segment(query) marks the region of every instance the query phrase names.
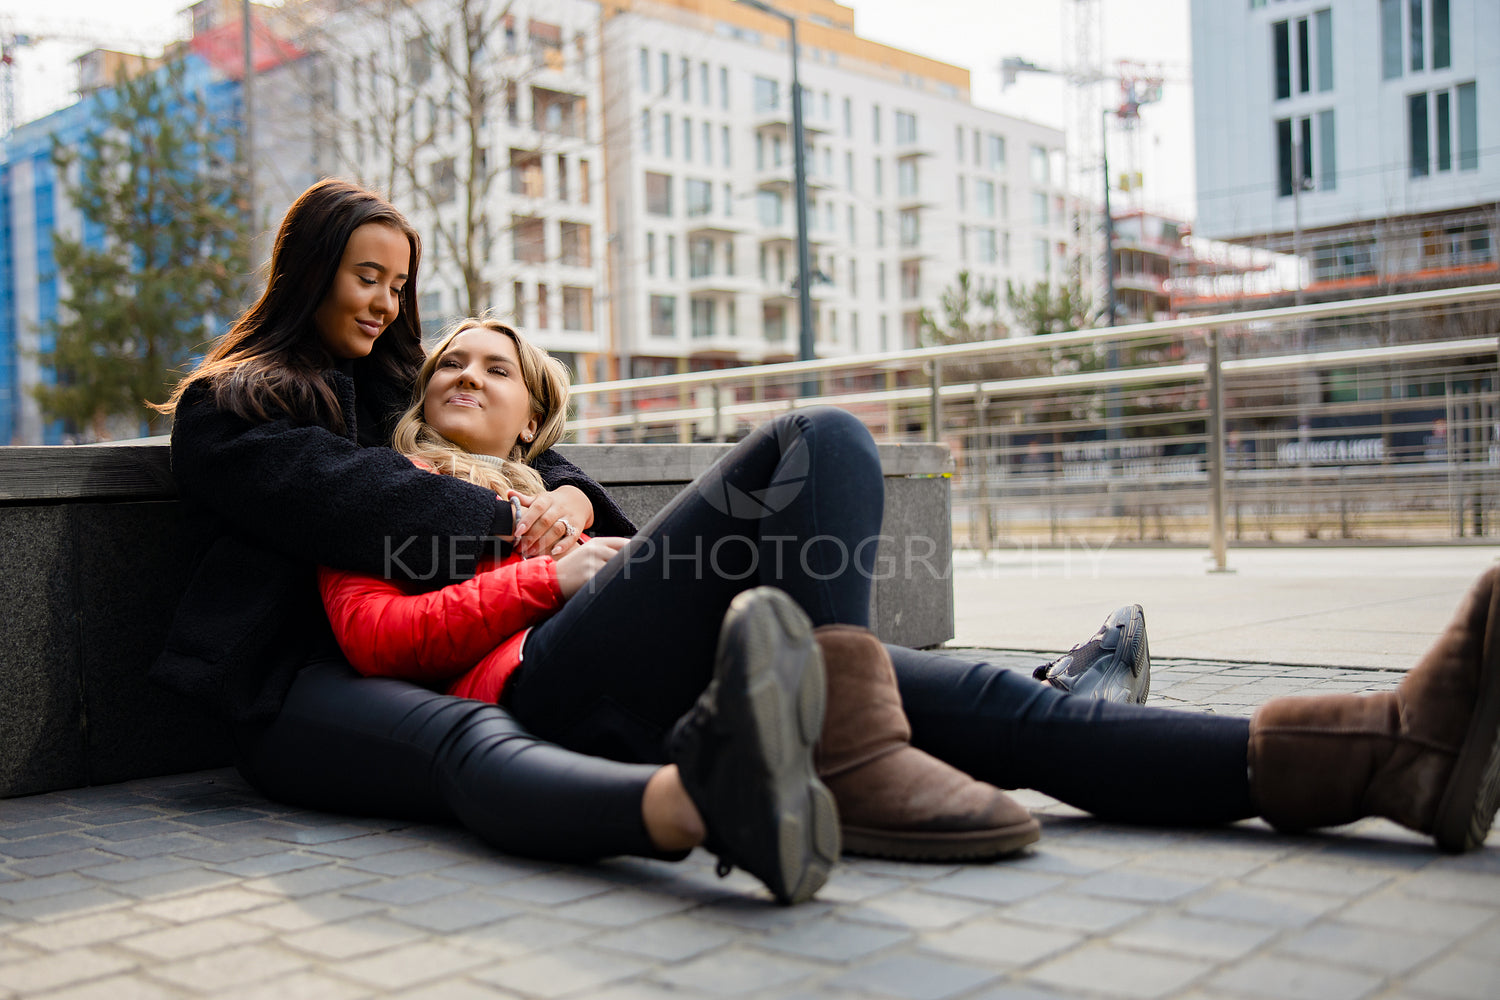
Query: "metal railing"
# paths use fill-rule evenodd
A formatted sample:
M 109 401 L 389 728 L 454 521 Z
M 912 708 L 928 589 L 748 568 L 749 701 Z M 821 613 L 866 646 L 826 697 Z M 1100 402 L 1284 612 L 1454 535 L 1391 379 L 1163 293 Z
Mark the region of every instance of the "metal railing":
M 588 441 L 732 440 L 778 412 L 805 405 L 838 405 L 861 417 L 879 441 L 941 440 L 954 451 L 954 543 L 984 549 L 1021 543 L 1184 542 L 1211 546 L 1221 566 L 1228 543 L 1340 538 L 1424 542 L 1500 534 L 1500 377 L 1500 284 L 1048 335 L 575 386 L 574 439 Z

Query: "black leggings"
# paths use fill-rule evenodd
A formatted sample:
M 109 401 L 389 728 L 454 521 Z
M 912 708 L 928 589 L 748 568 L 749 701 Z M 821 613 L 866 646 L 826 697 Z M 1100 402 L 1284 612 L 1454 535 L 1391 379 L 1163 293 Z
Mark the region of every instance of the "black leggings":
M 671 503 L 561 612 L 532 632 L 506 702 L 531 729 L 497 706 L 442 695 L 403 681 L 360 677 L 336 655 L 314 661 L 300 672 L 274 722 L 237 730 L 240 770 L 271 798 L 317 809 L 427 821 L 457 821 L 502 851 L 538 858 L 587 859 L 619 854 L 658 855 L 644 829 L 640 807 L 648 777 L 662 758 L 662 736 L 705 687 L 722 614 L 738 592 L 766 582 L 791 593 L 815 623 L 867 624 L 872 571 L 883 503 L 878 457 L 866 430 L 841 410 L 804 410 L 783 416 L 746 440 Z M 1242 719 L 1073 698 L 1019 673 L 934 653 L 890 647 L 915 744 L 977 777 L 1004 787 L 1031 787 L 1108 819 L 1159 824 L 1215 824 L 1252 815 L 1246 773 L 1247 723 Z

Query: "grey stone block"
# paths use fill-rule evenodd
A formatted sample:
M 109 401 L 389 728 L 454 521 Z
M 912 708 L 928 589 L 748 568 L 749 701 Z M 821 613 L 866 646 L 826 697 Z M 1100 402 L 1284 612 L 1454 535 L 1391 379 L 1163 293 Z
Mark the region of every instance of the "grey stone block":
M 77 596 L 90 781 L 103 784 L 145 776 L 192 771 L 222 766 L 232 758 L 224 726 L 183 698 L 148 681 L 146 671 L 164 645 L 173 612 L 186 585 L 192 550 L 176 503 L 73 504 L 74 530 L 80 557 L 77 575 Z
M 72 598 L 76 562 L 66 507 L 56 506 L 0 507 L 0 606 L 5 609 L 4 641 L 0 646 L 0 772 L 0 798 L 86 784 L 87 778 L 77 624 Z

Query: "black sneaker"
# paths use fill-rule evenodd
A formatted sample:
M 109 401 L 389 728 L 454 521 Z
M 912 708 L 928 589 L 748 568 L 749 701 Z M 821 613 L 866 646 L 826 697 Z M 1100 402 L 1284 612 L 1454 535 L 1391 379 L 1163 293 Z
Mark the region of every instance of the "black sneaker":
M 1124 703 L 1145 704 L 1150 684 L 1150 659 L 1143 611 L 1140 605 L 1128 605 L 1115 610 L 1092 638 L 1074 647 L 1061 657 L 1036 669 L 1032 676 L 1070 694 Z
M 782 904 L 808 901 L 825 882 L 842 849 L 835 800 L 816 775 L 812 752 L 821 734 L 825 703 L 825 683 L 821 654 L 813 639 L 810 621 L 790 597 L 780 590 L 762 586 L 737 595 L 727 612 L 720 632 L 713 679 L 694 707 L 678 721 L 669 739 L 670 757 L 679 768 L 684 787 L 703 816 L 708 832 L 706 847 L 719 856 L 721 873 L 736 865 L 761 880 Z

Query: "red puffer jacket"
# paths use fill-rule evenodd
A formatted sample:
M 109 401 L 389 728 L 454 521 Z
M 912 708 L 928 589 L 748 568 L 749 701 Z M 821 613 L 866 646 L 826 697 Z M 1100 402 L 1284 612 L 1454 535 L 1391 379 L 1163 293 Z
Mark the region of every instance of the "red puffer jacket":
M 319 588 L 335 637 L 349 662 L 361 675 L 403 678 L 456 695 L 497 703 L 506 678 L 519 665 L 526 631 L 559 610 L 565 600 L 557 581 L 556 564 L 549 555 L 525 559 L 513 553 L 499 560 L 483 559 L 473 578 L 429 592 L 415 592 L 399 582 L 356 572 L 319 567 Z

